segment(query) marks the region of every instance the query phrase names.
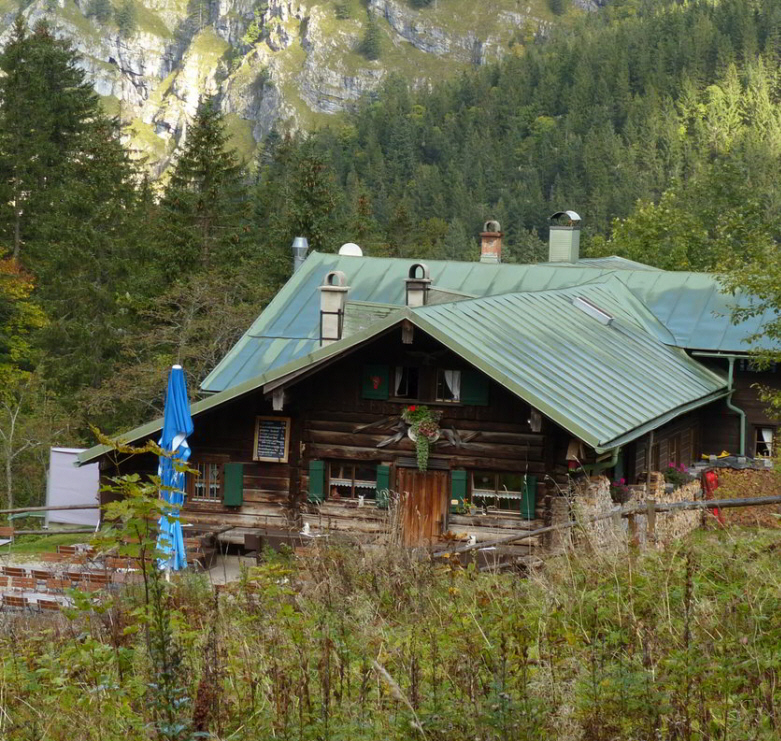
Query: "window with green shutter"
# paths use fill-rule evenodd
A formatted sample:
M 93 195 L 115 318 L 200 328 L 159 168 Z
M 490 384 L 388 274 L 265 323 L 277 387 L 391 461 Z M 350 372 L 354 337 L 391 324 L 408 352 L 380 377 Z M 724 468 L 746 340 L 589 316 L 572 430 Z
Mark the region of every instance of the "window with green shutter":
M 236 507 L 242 506 L 243 502 L 243 463 L 225 463 L 223 471 L 223 506 Z
M 469 369 L 461 371 L 461 387 L 460 400 L 462 404 L 486 406 L 489 402 L 489 380 L 487 376 L 477 370 Z
M 387 509 L 389 505 L 390 493 L 390 466 L 386 465 L 378 465 L 376 474 L 377 478 L 376 491 L 376 507 L 380 509 Z
M 309 466 L 309 482 L 308 501 L 312 503 L 320 503 L 324 501 L 325 497 L 325 462 L 321 460 L 311 460 Z
M 468 478 L 467 471 L 461 470 L 455 470 L 451 472 L 451 506 L 450 511 L 455 514 L 462 513 L 464 510 L 467 491 L 467 482 Z
M 363 370 L 362 385 L 362 397 L 366 399 L 387 400 L 389 397 L 389 365 L 370 364 L 364 366 Z

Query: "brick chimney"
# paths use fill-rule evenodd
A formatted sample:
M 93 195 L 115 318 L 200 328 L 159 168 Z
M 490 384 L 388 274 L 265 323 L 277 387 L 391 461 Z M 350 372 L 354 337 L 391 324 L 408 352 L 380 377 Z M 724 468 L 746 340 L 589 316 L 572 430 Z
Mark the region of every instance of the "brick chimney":
M 348 288 L 345 274 L 340 271 L 331 271 L 326 276 L 322 284 L 319 288 L 321 297 L 320 322 L 320 346 L 323 347 L 337 341 L 342 338 L 345 305 L 347 297 Z
M 581 223 L 581 218 L 575 211 L 563 211 L 553 214 L 550 218 L 549 243 L 549 262 L 577 263 L 579 259 L 579 250 Z
M 489 220 L 485 223 L 483 232 L 481 232 L 481 250 L 480 263 L 486 263 L 496 264 L 501 262 L 502 244 L 503 233 L 498 221 Z

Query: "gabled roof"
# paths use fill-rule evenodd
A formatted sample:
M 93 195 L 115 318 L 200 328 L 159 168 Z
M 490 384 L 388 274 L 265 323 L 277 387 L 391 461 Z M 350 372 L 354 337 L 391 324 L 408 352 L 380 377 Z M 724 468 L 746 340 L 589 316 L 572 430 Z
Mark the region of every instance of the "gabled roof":
M 691 408 L 713 401 L 726 393 L 727 381 L 688 356 L 683 350 L 667 345 L 661 339 L 667 332 L 619 280 L 612 278 L 604 282 L 560 290 L 508 294 L 414 310 L 420 326 L 455 352 L 599 452 L 626 443 Z M 577 306 L 579 299 L 603 312 L 604 323 Z
M 681 348 L 740 353 L 766 346 L 764 342 L 751 346 L 745 340 L 776 314 L 769 312 L 736 325 L 731 323 L 730 312 L 732 304 L 744 306 L 751 304 L 751 297 L 744 294 L 733 296 L 721 293 L 717 275 L 657 270 L 620 258 L 599 258 L 575 263 L 525 265 L 427 260 L 433 287 L 455 293 L 454 299 L 469 295 L 480 297 L 530 291 L 537 291 L 584 285 L 611 275 L 628 287 L 633 297 L 643 303 L 669 333 L 669 343 Z M 319 287 L 328 271 L 341 270 L 347 277 L 350 301 L 403 306 L 405 299 L 405 279 L 414 260 L 394 258 L 353 257 L 313 252 L 234 347 L 205 379 L 201 388 L 210 392 L 222 391 L 312 352 L 319 344 Z
M 614 276 L 587 285 L 548 291 L 508 294 L 411 309 L 401 308 L 341 341 L 302 356 L 296 360 L 192 405 L 193 416 L 272 383 L 277 385 L 379 336 L 406 319 L 494 380 L 536 408 L 565 429 L 600 452 L 630 441 L 680 414 L 724 396 L 728 392 L 725 379 L 689 357 L 684 351 L 664 343 L 670 334 L 642 303 Z M 160 420 L 120 436 L 129 443 L 158 431 Z M 576 305 L 579 298 L 604 313 L 605 324 Z M 109 450 L 98 445 L 78 458 L 81 463 L 89 462 Z

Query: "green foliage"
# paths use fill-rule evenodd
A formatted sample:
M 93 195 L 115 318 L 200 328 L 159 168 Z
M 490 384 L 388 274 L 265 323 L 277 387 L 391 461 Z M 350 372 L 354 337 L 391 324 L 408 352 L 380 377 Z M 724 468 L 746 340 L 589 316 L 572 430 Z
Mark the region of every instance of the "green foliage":
M 356 192 L 365 193 L 363 223 L 372 223 L 368 243 L 373 254 L 406 255 L 414 248 L 420 256 L 466 258 L 484 220 L 495 217 L 504 225 L 506 253 L 518 260 L 543 257 L 548 215 L 567 206 L 584 215 L 584 252 L 633 252 L 661 266 L 713 268 L 724 248 L 744 252 L 740 238 L 756 203 L 778 201 L 772 176 L 779 148 L 777 60 L 780 54 L 781 22 L 777 5 L 769 0 L 683 3 L 658 2 L 619 2 L 574 21 L 571 30 L 554 29 L 544 43 L 525 46 L 522 54 L 426 89 L 413 90 L 409 83 L 389 75 L 379 90 L 341 127 L 318 129 L 310 146 L 326 154 L 346 203 L 354 203 Z M 646 209 L 645 226 L 633 228 L 635 210 Z M 744 210 L 733 209 L 748 193 L 755 194 Z M 616 225 L 630 221 L 606 247 Z M 450 227 L 455 220 L 462 224 L 467 238 Z M 659 206 L 662 199 L 675 213 L 665 214 Z M 695 239 L 685 240 L 687 229 L 695 227 Z M 728 204 L 730 213 L 712 220 Z M 434 218 L 446 224 L 443 233 Z
M 188 738 L 197 731 L 217 738 L 374 739 L 515 739 L 531 741 L 562 739 L 722 738 L 776 740 L 781 692 L 773 679 L 779 670 L 777 531 L 736 530 L 700 534 L 664 552 L 647 551 L 632 558 L 592 554 L 551 561 L 535 579 L 435 564 L 395 549 L 321 547 L 306 559 L 306 569 L 285 554 L 264 554 L 262 563 L 224 590 L 218 602 L 194 576 L 161 587 L 161 601 L 146 608 L 143 594 L 129 590 L 113 601 L 76 598 L 81 609 L 71 611 L 68 629 L 48 630 L 38 622 L 19 621 L 1 635 L 5 733 L 11 738 L 54 738 Z M 170 693 L 154 672 L 170 668 Z
M 86 13 L 87 17 L 93 17 L 99 22 L 104 24 L 109 22 L 113 15 L 113 9 L 110 0 L 90 0 Z
M 252 46 L 260 41 L 264 30 L 263 14 L 266 10 L 265 6 L 261 8 L 256 8 L 253 12 L 253 19 L 242 38 L 242 41 L 247 45 Z
M 568 9 L 569 4 L 568 0 L 548 0 L 548 4 L 552 13 L 556 15 L 562 15 L 566 13 Z
M 351 11 L 349 2 L 345 0 L 337 0 L 334 4 L 334 9 L 335 15 L 338 20 L 346 20 L 351 18 Z
M 134 0 L 122 0 L 120 4 L 115 11 L 115 20 L 121 37 L 126 39 L 131 37 L 137 30 L 138 26 L 137 11 Z
M 430 6 L 435 0 L 410 0 L 410 5 L 415 8 L 424 8 Z
M 366 21 L 364 34 L 359 46 L 359 52 L 367 59 L 371 61 L 375 61 L 380 59 L 382 52 L 382 34 L 373 12 L 368 12 Z

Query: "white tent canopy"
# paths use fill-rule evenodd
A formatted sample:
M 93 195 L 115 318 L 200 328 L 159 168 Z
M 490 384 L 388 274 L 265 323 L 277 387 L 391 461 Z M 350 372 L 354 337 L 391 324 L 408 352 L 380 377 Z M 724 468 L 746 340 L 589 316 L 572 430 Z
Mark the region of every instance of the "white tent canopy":
M 99 504 L 99 464 L 96 463 L 79 467 L 75 467 L 76 457 L 85 449 L 53 447 L 50 451 L 50 459 L 46 502 L 46 506 L 64 506 L 82 504 L 93 506 Z M 46 512 L 46 524 L 59 523 L 97 527 L 100 520 L 100 510 L 96 509 L 80 510 L 73 510 Z

